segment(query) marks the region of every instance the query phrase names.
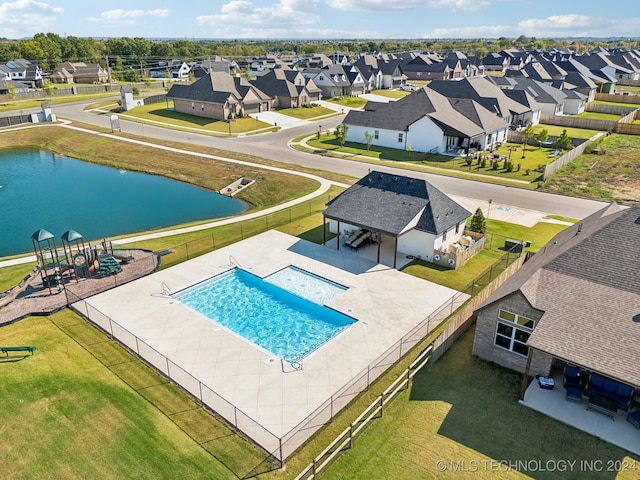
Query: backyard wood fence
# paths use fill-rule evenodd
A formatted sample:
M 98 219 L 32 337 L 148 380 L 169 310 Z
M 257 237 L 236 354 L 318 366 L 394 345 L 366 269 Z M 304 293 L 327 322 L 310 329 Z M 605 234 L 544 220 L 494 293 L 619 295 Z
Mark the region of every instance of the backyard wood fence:
M 558 158 L 546 166 L 543 173 L 543 180 L 545 181 L 558 170 L 574 160 L 578 156 L 583 154 L 588 145 L 601 137 L 605 133 L 598 133 L 587 141 L 579 145 Z
M 604 120 L 580 117 L 555 115 L 541 114 L 540 119 L 540 123 L 577 128 L 604 131 L 615 131 L 617 125 L 617 121 Z
M 610 102 L 622 103 L 626 103 L 640 105 L 640 95 L 626 94 L 614 94 L 600 93 L 596 93 L 595 100 Z
M 639 107 L 635 106 L 626 106 L 610 104 L 605 104 L 587 103 L 584 110 L 591 112 L 595 112 L 609 114 L 619 115 L 623 116 L 633 112 Z

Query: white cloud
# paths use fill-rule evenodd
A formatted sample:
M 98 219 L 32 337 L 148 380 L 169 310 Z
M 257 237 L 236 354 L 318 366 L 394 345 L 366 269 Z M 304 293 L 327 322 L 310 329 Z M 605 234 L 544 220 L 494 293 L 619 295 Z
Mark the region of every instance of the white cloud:
M 513 38 L 523 35 L 540 38 L 565 37 L 612 37 L 637 36 L 637 32 L 640 31 L 640 18 L 613 18 L 595 17 L 573 14 L 567 15 L 556 15 L 541 19 L 531 19 L 523 20 L 513 25 L 470 26 L 466 27 L 438 28 L 423 34 L 422 38 L 488 38 L 509 37 Z
M 330 7 L 341 10 L 358 11 L 376 11 L 405 10 L 419 7 L 436 8 L 448 8 L 455 11 L 462 10 L 473 11 L 488 7 L 491 2 L 488 0 L 325 0 Z
M 254 6 L 252 2 L 247 0 L 233 0 L 222 6 L 219 14 L 196 16 L 196 23 L 200 26 L 213 27 L 213 31 L 208 35 L 216 37 L 259 38 L 272 38 L 276 37 L 287 38 L 315 36 L 316 32 L 320 35 L 321 30 L 315 31 L 309 27 L 321 21 L 317 11 L 318 0 L 281 0 L 272 6 L 260 7 Z
M 30 0 L 17 0 L 13 3 L 7 2 L 0 4 L 0 32 L 3 37 L 12 38 L 17 38 L 30 36 L 36 33 L 53 29 L 56 21 L 56 15 L 63 12 L 63 8 L 52 6 L 46 3 Z
M 113 21 L 130 19 L 147 16 L 164 17 L 168 16 L 171 10 L 167 9 L 143 10 L 129 10 L 115 9 L 113 10 L 105 11 L 101 13 L 100 17 L 106 20 Z

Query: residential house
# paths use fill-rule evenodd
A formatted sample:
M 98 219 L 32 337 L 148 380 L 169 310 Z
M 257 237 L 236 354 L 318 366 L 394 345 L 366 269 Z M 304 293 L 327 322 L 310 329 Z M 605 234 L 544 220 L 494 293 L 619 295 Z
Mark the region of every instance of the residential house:
M 175 111 L 220 120 L 225 120 L 249 113 L 257 113 L 270 110 L 272 105 L 272 99 L 242 77 L 234 77 L 224 72 L 210 72 L 208 76 L 203 77 L 190 85 L 174 84 L 167 94 L 167 98 L 173 100 Z
M 525 51 L 517 49 L 507 49 L 505 50 L 501 50 L 498 54 L 509 59 L 508 69 L 521 69 L 528 63 L 532 60 L 531 55 Z
M 5 79 L 26 84 L 32 88 L 42 87 L 44 84 L 44 73 L 38 64 L 36 64 L 24 59 L 16 59 L 0 64 L 0 77 L 4 77 Z
M 434 80 L 432 79 L 444 80 L 452 78 L 452 72 L 447 62 L 442 61 L 440 58 L 436 59 L 433 56 L 419 55 L 412 58 L 402 61 L 400 65 L 400 69 L 407 80 Z M 455 62 L 454 69 L 457 68 L 460 75 L 462 71 L 459 62 Z
M 490 71 L 505 72 L 510 64 L 510 60 L 508 56 L 503 56 L 498 53 L 489 53 L 481 61 L 485 71 Z
M 222 71 L 231 74 L 231 70 L 235 68 L 237 65 L 234 61 L 230 61 L 219 56 L 211 56 L 205 60 L 198 61 L 191 66 L 191 73 L 195 79 L 198 79 L 209 74 L 210 71 Z
M 551 376 L 555 368 L 571 365 L 582 369 L 586 377 L 594 374 L 640 389 L 640 268 L 640 207 L 625 208 L 612 204 L 559 233 L 489 297 L 475 312 L 477 318 L 473 352 L 477 356 L 531 376 Z
M 474 100 L 458 98 L 448 98 L 428 88 L 422 88 L 397 101 L 386 103 L 369 102 L 363 111 L 351 110 L 346 116 L 343 123 L 348 126 L 347 141 L 359 143 L 367 143 L 367 136 L 370 136 L 372 145 L 423 152 L 439 152 L 457 155 L 467 152 L 471 149 L 483 150 L 501 142 L 505 142 L 509 124 Z
M 184 79 L 188 78 L 191 70 L 191 66 L 182 60 L 164 60 L 157 62 L 149 68 L 149 74 L 151 78 L 161 78 Z
M 320 100 L 322 91 L 317 87 L 312 79 L 307 79 L 299 71 L 280 68 L 276 68 L 259 77 L 250 81 L 250 83 L 273 99 L 273 108 L 294 108 L 309 104 Z
M 459 51 L 448 51 L 444 56 L 444 61 L 449 67 L 451 69 L 450 78 L 455 79 L 466 77 L 473 77 L 479 75 L 479 69 L 474 63 L 473 59 L 469 57 L 464 53 Z
M 64 62 L 56 68 L 49 78 L 55 83 L 107 83 L 109 79 L 108 71 L 98 64 L 87 64 L 83 62 Z
M 522 103 L 525 101 L 522 97 L 524 92 L 534 99 L 541 113 L 549 115 L 560 115 L 564 114 L 565 102 L 568 96 L 565 92 L 558 89 L 549 84 L 523 77 L 493 77 L 489 76 L 487 79 L 501 88 L 506 95 L 517 102 Z M 513 91 L 522 92 L 517 94 Z
M 605 68 L 613 69 L 614 73 L 614 78 L 618 80 L 623 80 L 627 79 L 632 80 L 636 80 L 639 78 L 639 74 L 635 67 L 631 64 L 621 55 L 610 55 L 600 52 L 595 54 L 575 56 L 574 59 L 581 63 L 591 70 L 601 70 Z
M 329 219 L 329 231 L 339 236 L 336 243 L 338 248 L 350 248 L 344 244 L 348 240 L 356 232 L 361 231 L 378 246 L 378 263 L 380 260 L 380 245 L 387 242 L 393 244 L 393 268 L 396 268 L 397 255 L 411 256 L 432 262 L 443 251 L 448 251 L 452 245 L 458 245 L 464 233 L 466 222 L 471 213 L 425 180 L 375 171 L 373 171 L 329 202 L 323 214 L 325 221 Z
M 321 89 L 323 97 L 327 98 L 352 95 L 354 94 L 351 82 L 347 76 L 344 67 L 341 65 L 332 64 L 324 68 L 309 68 L 302 71 L 302 74 L 305 78 L 313 80 L 316 86 Z M 364 79 L 360 78 L 364 86 Z
M 471 99 L 495 114 L 510 125 L 524 125 L 529 121 L 534 125 L 539 124 L 540 114 L 540 107 L 532 108 L 535 104 L 535 99 L 531 98 L 527 100 L 526 105 L 513 99 L 487 77 L 464 78 L 458 81 L 433 81 L 429 84 L 429 88 L 436 91 L 449 98 Z M 524 95 L 529 95 L 526 91 Z

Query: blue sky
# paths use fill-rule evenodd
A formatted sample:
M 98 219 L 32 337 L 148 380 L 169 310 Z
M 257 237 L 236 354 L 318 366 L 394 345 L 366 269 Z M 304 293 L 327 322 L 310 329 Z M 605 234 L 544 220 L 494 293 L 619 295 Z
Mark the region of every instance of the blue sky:
M 226 38 L 236 39 L 249 38 L 379 39 L 480 38 L 515 37 L 522 35 L 539 38 L 588 36 L 597 37 L 621 36 L 632 37 L 640 36 L 640 3 L 636 0 L 618 0 L 612 3 L 592 0 L 224 0 L 217 1 L 188 0 L 183 3 L 169 0 L 137 1 L 111 0 L 107 2 L 67 0 L 0 0 L 0 37 L 25 38 L 39 32 L 52 32 L 60 35 L 97 38 L 106 37 Z

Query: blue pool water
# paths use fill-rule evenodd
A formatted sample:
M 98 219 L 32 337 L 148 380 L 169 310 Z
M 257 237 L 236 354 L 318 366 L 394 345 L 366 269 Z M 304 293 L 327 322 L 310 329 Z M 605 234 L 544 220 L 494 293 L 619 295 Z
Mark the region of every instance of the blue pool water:
M 293 294 L 320 305 L 324 305 L 347 290 L 347 287 L 336 283 L 301 269 L 294 266 L 288 266 L 264 278 L 264 280 L 281 288 Z
M 292 362 L 298 361 L 354 323 L 354 319 L 329 308 L 300 297 L 267 282 L 241 269 L 236 268 L 176 293 L 174 297 L 188 307 L 236 333 L 276 356 Z
M 32 251 L 31 235 L 38 229 L 46 229 L 58 238 L 69 229 L 77 230 L 88 240 L 99 240 L 105 237 L 167 227 L 184 223 L 236 215 L 247 208 L 243 202 L 197 187 L 162 177 L 105 167 L 72 159 L 45 151 L 23 150 L 11 150 L 0 152 L 0 256 Z

